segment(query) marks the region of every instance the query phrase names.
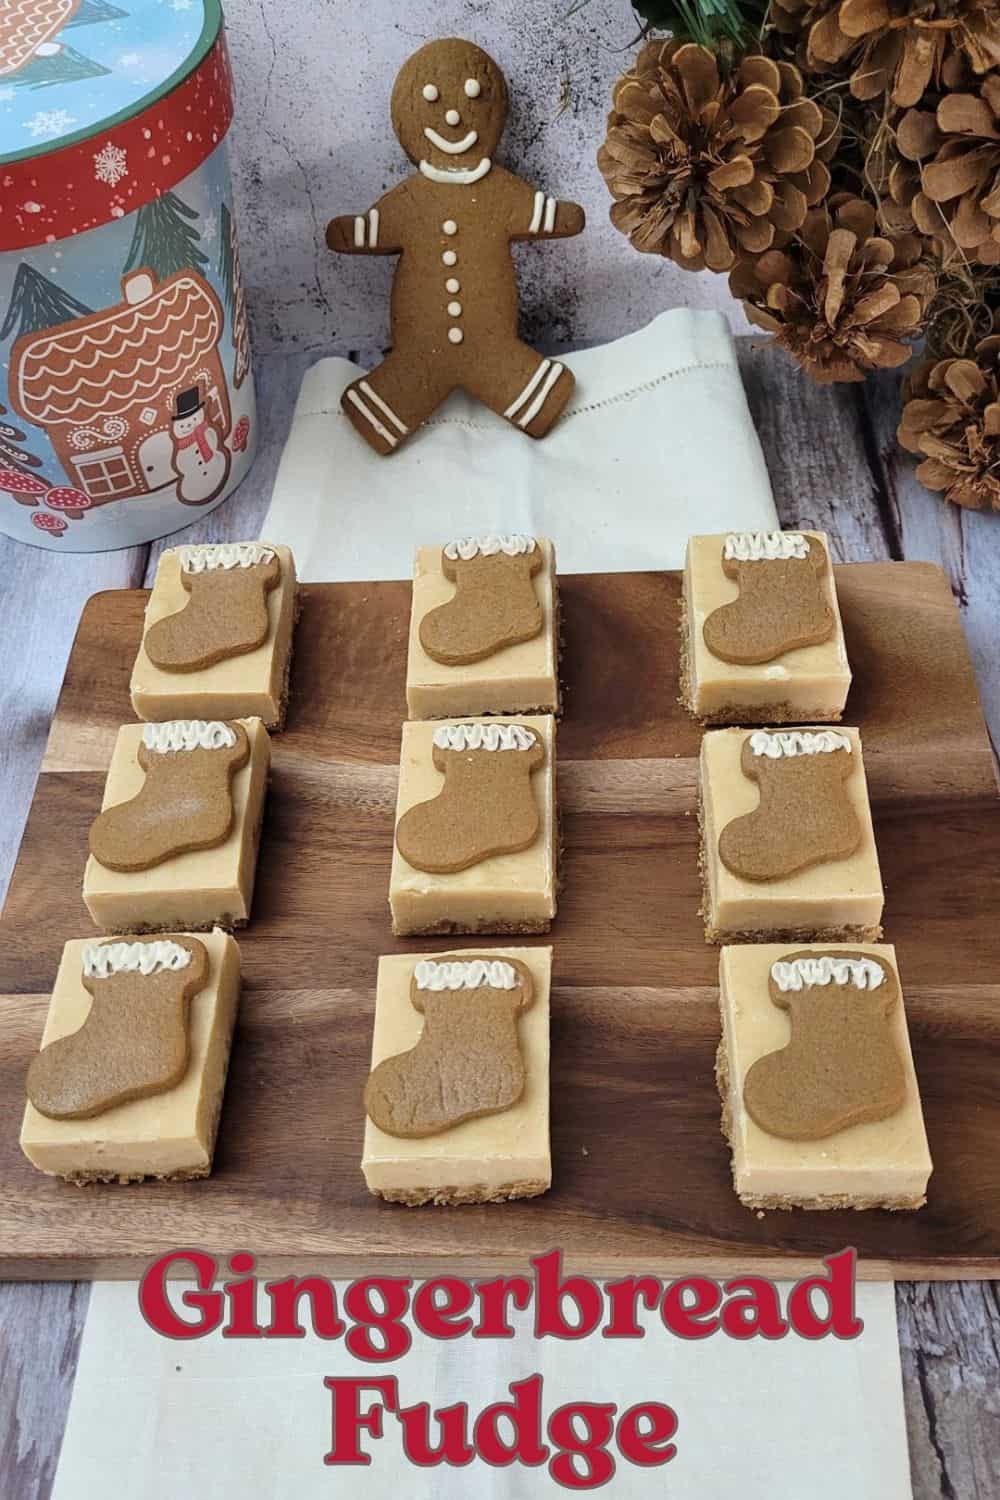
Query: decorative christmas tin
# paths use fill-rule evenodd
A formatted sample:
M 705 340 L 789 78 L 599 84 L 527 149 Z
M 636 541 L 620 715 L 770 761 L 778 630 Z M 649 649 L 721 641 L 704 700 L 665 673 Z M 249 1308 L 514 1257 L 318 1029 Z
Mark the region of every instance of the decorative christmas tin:
M 0 0 L 0 532 L 54 550 L 95 551 L 140 543 L 179 529 L 222 503 L 250 468 L 256 436 L 253 378 L 225 140 L 233 109 L 232 79 L 217 0 Z

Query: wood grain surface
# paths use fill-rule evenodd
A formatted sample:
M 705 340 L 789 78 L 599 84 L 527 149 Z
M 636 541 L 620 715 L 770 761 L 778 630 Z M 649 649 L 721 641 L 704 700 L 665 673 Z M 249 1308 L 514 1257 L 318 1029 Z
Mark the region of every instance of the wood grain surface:
M 990 748 L 957 615 L 941 572 L 923 564 L 841 566 L 837 580 L 856 679 L 847 718 L 862 727 L 887 894 L 886 932 L 897 944 L 936 1170 L 929 1208 L 920 1214 L 752 1215 L 732 1193 L 712 1068 L 718 1033 L 715 950 L 705 947 L 698 914 L 696 764 L 700 733 L 676 703 L 679 574 L 597 575 L 562 579 L 567 713 L 558 738 L 564 889 L 554 934 L 552 1193 L 532 1203 L 462 1211 L 459 1257 L 453 1212 L 385 1206 L 367 1196 L 359 1170 L 362 1086 L 370 1047 L 375 961 L 379 952 L 439 950 L 454 943 L 390 938 L 386 900 L 404 683 L 409 584 L 310 585 L 305 589 L 286 732 L 276 740 L 252 925 L 241 937 L 246 985 L 213 1175 L 208 1183 L 78 1190 L 37 1175 L 16 1146 L 25 1065 L 36 1047 L 63 938 L 88 930 L 78 887 L 90 822 L 99 808 L 109 747 L 128 710 L 127 681 L 141 630 L 143 593 L 108 591 L 90 602 L 80 624 L 0 933 L 0 1268 L 10 1277 L 135 1275 L 157 1251 L 187 1242 L 223 1252 L 249 1218 L 262 1266 L 309 1262 L 339 1275 L 376 1267 L 513 1264 L 540 1243 L 560 1244 L 569 1260 L 598 1274 L 640 1261 L 652 1271 L 758 1265 L 791 1274 L 848 1242 L 858 1246 L 864 1275 L 981 1275 L 1000 1266 L 1000 1172 L 990 1142 L 1000 1128 L 1000 985 L 993 982 L 992 893 L 1000 873 L 1000 812 Z

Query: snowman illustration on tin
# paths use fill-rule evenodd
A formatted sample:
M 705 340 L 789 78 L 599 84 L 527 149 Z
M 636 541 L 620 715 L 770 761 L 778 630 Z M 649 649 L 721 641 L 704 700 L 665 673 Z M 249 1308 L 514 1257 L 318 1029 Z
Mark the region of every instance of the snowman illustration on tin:
M 177 494 L 182 504 L 201 505 L 213 499 L 225 485 L 230 470 L 230 455 L 217 430 L 206 414 L 200 385 L 178 393 L 171 425 L 173 449 L 172 462 L 179 479 Z

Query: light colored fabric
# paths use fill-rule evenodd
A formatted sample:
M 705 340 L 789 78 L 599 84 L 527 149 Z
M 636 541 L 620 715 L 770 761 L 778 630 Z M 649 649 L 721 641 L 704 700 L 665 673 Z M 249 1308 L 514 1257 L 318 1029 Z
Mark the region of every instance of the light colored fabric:
M 721 313 L 680 308 L 667 311 L 638 333 L 564 358 L 578 377 L 575 394 L 563 418 L 543 441 L 533 441 L 463 394 L 454 394 L 436 416 L 389 459 L 374 454 L 338 408 L 342 391 L 359 372 L 345 359 L 327 358 L 307 371 L 261 536 L 292 546 L 301 578 L 311 581 L 409 578 L 416 545 L 497 530 L 553 537 L 562 571 L 571 573 L 681 567 L 689 533 L 775 528 L 777 521 L 766 467 L 743 391 L 732 337 Z
M 636 1500 L 729 1500 L 911 1500 L 892 1285 L 859 1284 L 856 1305 L 866 1329 L 858 1341 L 784 1339 L 737 1342 L 721 1334 L 693 1343 L 668 1337 L 652 1313 L 639 1313 L 647 1335 L 641 1342 L 592 1339 L 585 1344 L 530 1337 L 530 1314 L 511 1313 L 516 1339 L 433 1341 L 417 1333 L 411 1351 L 395 1365 L 366 1364 L 351 1357 L 341 1340 L 226 1341 L 219 1336 L 178 1344 L 155 1335 L 140 1317 L 135 1284 L 98 1283 L 94 1286 L 53 1500 L 174 1500 L 188 1496 L 203 1500 L 401 1500 L 530 1500 L 567 1495 L 542 1469 L 492 1468 L 479 1461 L 460 1469 L 410 1467 L 402 1457 L 397 1420 L 387 1415 L 382 1441 L 362 1440 L 374 1460 L 368 1468 L 324 1468 L 331 1432 L 331 1399 L 324 1377 L 398 1378 L 401 1406 L 427 1400 L 434 1409 L 464 1400 L 473 1418 L 492 1401 L 509 1399 L 507 1385 L 537 1372 L 543 1374 L 543 1418 L 567 1401 L 612 1401 L 620 1412 L 636 1402 L 655 1400 L 669 1403 L 678 1414 L 677 1457 L 663 1468 L 641 1469 L 622 1462 L 604 1493 Z

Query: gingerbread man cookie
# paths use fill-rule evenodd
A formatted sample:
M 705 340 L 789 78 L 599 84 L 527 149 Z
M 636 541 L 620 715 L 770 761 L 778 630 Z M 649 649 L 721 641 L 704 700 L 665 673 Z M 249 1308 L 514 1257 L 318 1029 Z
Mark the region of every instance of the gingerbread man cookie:
M 507 85 L 501 70 L 485 52 L 467 41 L 449 39 L 427 43 L 405 63 L 394 85 L 391 108 L 394 132 L 418 171 L 381 198 L 365 215 L 336 217 L 327 228 L 327 243 L 336 253 L 401 255 L 393 287 L 391 311 L 393 350 L 379 367 L 347 388 L 341 404 L 350 421 L 377 452 L 388 456 L 458 388 L 462 388 L 530 436 L 543 438 L 562 413 L 574 389 L 573 375 L 560 362 L 543 358 L 517 336 L 518 297 L 511 247 L 512 242 L 572 237 L 584 229 L 585 213 L 577 204 L 555 200 L 492 162 L 509 111 Z

